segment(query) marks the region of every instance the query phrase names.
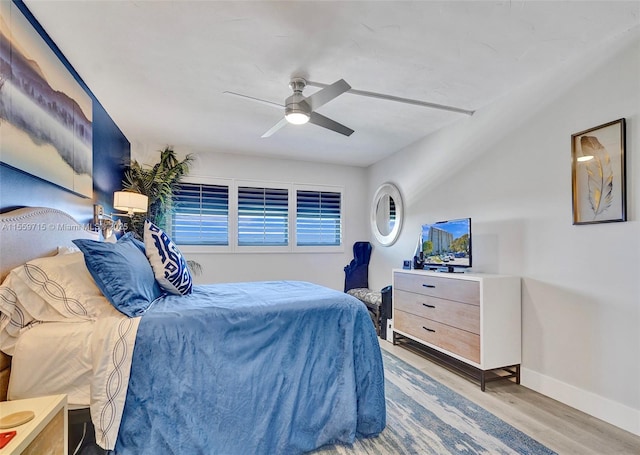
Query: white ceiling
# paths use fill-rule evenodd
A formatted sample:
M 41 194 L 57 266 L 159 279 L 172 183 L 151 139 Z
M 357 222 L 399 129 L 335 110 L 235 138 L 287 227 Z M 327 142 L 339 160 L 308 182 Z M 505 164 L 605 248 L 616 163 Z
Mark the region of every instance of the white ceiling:
M 172 145 L 178 152 L 225 152 L 364 166 L 369 165 L 444 126 L 467 117 L 461 114 L 344 94 L 318 109 L 319 113 L 356 130 L 349 138 L 314 125 L 287 126 L 268 139 L 259 137 L 282 118 L 283 113 L 271 107 L 222 94 L 231 91 L 283 104 L 291 92 L 287 84 L 293 75 L 328 84 L 343 77 L 354 89 L 383 93 L 478 111 L 517 87 L 639 24 L 640 2 L 592 1 L 491 1 L 353 2 L 299 1 L 295 2 L 193 1 L 57 1 L 25 0 L 26 4 L 135 147 Z M 305 96 L 319 89 L 306 87 Z

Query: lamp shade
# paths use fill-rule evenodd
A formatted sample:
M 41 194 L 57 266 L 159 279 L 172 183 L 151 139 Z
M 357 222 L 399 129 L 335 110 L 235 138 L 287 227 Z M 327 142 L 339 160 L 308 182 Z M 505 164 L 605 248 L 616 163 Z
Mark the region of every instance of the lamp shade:
M 134 213 L 143 213 L 148 211 L 148 196 L 139 193 L 126 191 L 119 191 L 114 193 L 114 201 L 113 205 L 116 210 L 126 211 L 130 216 Z

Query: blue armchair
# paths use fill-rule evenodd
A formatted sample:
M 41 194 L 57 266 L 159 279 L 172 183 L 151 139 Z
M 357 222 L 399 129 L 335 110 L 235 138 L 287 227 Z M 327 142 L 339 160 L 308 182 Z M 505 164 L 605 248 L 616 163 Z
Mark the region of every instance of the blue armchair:
M 368 307 L 377 334 L 380 336 L 382 320 L 381 316 L 382 298 L 381 292 L 376 292 L 369 289 L 368 280 L 368 267 L 371 255 L 372 247 L 370 243 L 361 241 L 354 244 L 353 249 L 354 259 L 344 268 L 345 274 L 345 278 L 344 291 L 362 301 Z
M 344 292 L 357 288 L 368 288 L 368 267 L 371 255 L 372 248 L 369 242 L 360 241 L 354 243 L 353 248 L 354 259 L 344 268 L 345 274 Z

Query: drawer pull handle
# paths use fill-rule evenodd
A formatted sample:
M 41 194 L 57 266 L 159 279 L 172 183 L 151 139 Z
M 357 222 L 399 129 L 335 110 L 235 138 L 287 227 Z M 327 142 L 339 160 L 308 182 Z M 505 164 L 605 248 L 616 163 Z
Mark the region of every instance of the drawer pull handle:
M 435 308 L 435 305 L 425 304 L 427 303 L 422 303 L 423 306 L 430 308 Z
M 430 288 L 434 288 L 437 286 L 433 285 L 427 284 L 422 284 L 423 287 Z
M 435 334 L 435 330 L 431 329 L 428 328 L 423 326 L 422 328 L 428 331 L 429 332 L 434 332 Z

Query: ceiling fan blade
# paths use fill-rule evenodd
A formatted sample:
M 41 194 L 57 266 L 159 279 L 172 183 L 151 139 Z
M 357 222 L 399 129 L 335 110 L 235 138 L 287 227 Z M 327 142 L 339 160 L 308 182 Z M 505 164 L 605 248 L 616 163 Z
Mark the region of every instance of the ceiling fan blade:
M 351 88 L 348 93 L 352 94 L 367 97 L 380 99 L 397 102 L 414 105 L 464 114 L 471 116 L 476 111 L 456 107 L 407 98 L 360 90 L 358 90 Z M 331 86 L 323 83 L 310 81 L 306 81 L 306 85 L 320 88 L 327 87 Z
M 311 112 L 309 122 L 314 124 L 331 130 L 346 136 L 349 136 L 355 131 L 351 129 L 322 115 L 315 112 Z
M 345 92 L 351 89 L 351 87 L 344 79 L 340 79 L 332 84 L 327 86 L 319 91 L 305 98 L 305 101 L 313 111 Z
M 284 109 L 284 105 L 253 97 L 246 95 L 240 94 L 233 92 L 227 91 L 222 92 L 225 94 L 234 96 L 246 99 L 270 106 L 275 107 L 280 109 Z
M 287 118 L 282 118 L 279 122 L 261 136 L 262 138 L 266 138 L 269 137 L 289 123 L 286 119 Z

